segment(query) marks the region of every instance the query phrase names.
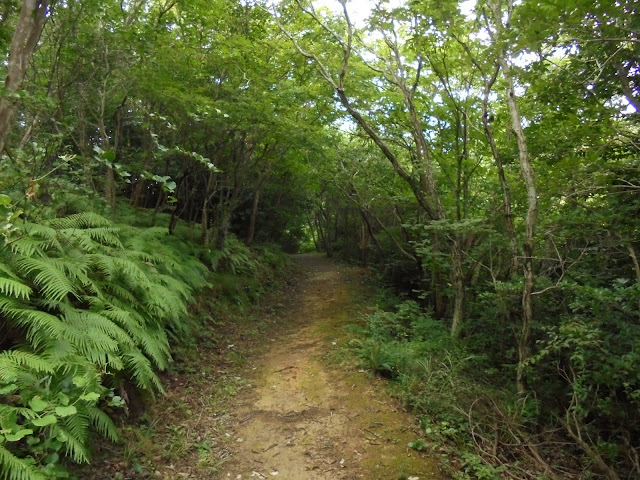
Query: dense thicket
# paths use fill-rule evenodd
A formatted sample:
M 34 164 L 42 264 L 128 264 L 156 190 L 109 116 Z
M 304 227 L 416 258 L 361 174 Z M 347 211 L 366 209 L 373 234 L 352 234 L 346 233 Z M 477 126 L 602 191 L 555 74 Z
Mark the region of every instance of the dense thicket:
M 633 1 L 437 1 L 378 2 L 365 25 L 351 19 L 360 7 L 349 1 L 336 2 L 332 11 L 305 0 L 275 2 L 140 0 L 126 2 L 13 0 L 0 8 L 0 71 L 6 83 L 0 98 L 0 209 L 4 242 L 0 255 L 1 407 L 5 412 L 0 439 L 0 460 L 9 478 L 31 478 L 29 463 L 45 469 L 53 445 L 84 461 L 84 447 L 70 443 L 93 424 L 109 435 L 108 422 L 95 405 L 107 405 L 111 384 L 122 377 L 151 390 L 159 387 L 154 371 L 168 360 L 167 334 L 181 329 L 181 309 L 204 283 L 201 272 L 216 269 L 233 233 L 246 244 L 276 242 L 293 252 L 309 237 L 318 249 L 377 267 L 408 301 L 373 316 L 358 347 L 372 369 L 401 381 L 407 400 L 432 418 L 444 417 L 432 433 L 475 445 L 461 471 L 478 477 L 559 478 L 598 476 L 614 479 L 640 476 L 640 332 L 639 193 L 640 17 Z M 148 220 L 148 226 L 134 226 L 131 210 Z

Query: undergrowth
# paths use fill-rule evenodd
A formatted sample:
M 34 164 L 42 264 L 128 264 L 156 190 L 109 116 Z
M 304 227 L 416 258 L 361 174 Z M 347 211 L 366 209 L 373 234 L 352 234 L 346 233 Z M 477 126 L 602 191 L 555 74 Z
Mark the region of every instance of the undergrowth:
M 148 397 L 164 390 L 157 372 L 167 368 L 171 359 L 171 344 L 188 343 L 195 320 L 188 310 L 197 293 L 205 288 L 243 303 L 255 300 L 260 294 L 260 280 L 268 280 L 269 269 L 283 263 L 282 257 L 271 248 L 255 253 L 233 238 L 223 252 L 207 250 L 185 240 L 187 232 L 168 235 L 166 228 L 144 225 L 139 212 L 122 208 L 118 222 L 94 212 L 68 212 L 60 218 L 28 220 L 13 213 L 12 223 L 4 223 L 4 244 L 0 249 L 0 478 L 12 480 L 69 478 L 62 458 L 82 463 L 89 461 L 89 440 L 91 430 L 115 442 L 118 436 L 109 414 L 127 406 L 127 386 L 132 385 Z
M 527 420 L 529 400 L 520 401 L 511 393 L 494 386 L 490 382 L 492 371 L 484 356 L 470 353 L 461 341 L 452 340 L 446 327 L 411 299 L 397 303 L 391 310 L 379 309 L 367 315 L 364 327 L 354 327 L 355 338 L 349 344 L 359 357 L 362 366 L 378 375 L 388 378 L 394 391 L 412 411 L 418 414 L 424 435 L 407 446 L 419 450 L 428 449 L 441 457 L 442 463 L 453 477 L 460 480 L 480 479 L 489 480 L 508 478 L 529 478 L 546 479 L 545 473 L 529 469 L 526 454 L 519 455 L 516 439 L 521 442 L 527 437 L 521 424 Z M 510 444 L 509 461 L 504 460 L 500 447 Z M 487 456 L 492 456 L 497 461 L 488 461 Z

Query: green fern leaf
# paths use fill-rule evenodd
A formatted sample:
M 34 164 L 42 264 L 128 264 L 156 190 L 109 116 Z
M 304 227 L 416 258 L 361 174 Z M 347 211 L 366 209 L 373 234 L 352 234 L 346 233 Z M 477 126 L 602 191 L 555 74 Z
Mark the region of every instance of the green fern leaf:
M 8 450 L 1 445 L 0 446 L 0 477 L 4 480 L 45 480 L 45 477 L 39 473 L 27 462 L 15 456 Z
M 136 383 L 136 385 L 150 392 L 157 390 L 164 394 L 164 389 L 159 379 L 155 373 L 149 360 L 139 351 L 135 350 L 124 353 L 125 363 L 133 377 Z
M 64 438 L 64 440 L 66 455 L 71 457 L 76 463 L 89 463 L 88 457 L 89 457 L 87 449 L 83 442 L 84 438 L 82 437 L 76 437 L 70 430 L 59 424 L 57 424 L 51 427 L 52 436 L 58 436 L 58 438 Z M 77 416 L 66 418 L 71 418 L 80 417 L 76 415 Z
M 40 256 L 44 255 L 44 248 L 46 248 L 46 243 L 33 237 L 27 236 L 26 235 L 17 239 L 10 244 L 11 249 L 14 254 L 16 254 L 27 257 Z
M 83 228 L 108 227 L 113 225 L 111 221 L 96 213 L 92 212 L 84 212 L 53 220 L 50 223 L 52 227 L 61 229 L 70 228 L 74 228 L 78 229 Z
M 16 407 L 8 405 L 0 404 L 0 416 L 4 418 L 9 418 L 12 416 L 21 416 L 28 420 L 31 420 L 35 418 L 38 418 L 38 414 L 33 411 L 32 409 L 24 407 Z
M 26 285 L 19 281 L 11 279 L 0 277 L 0 293 L 17 298 L 29 299 L 32 289 Z
M 94 406 L 90 406 L 86 408 L 86 412 L 91 423 L 100 434 L 114 442 L 118 442 L 118 437 L 117 430 L 113 422 L 105 412 Z
M 19 280 L 19 278 L 15 273 L 9 266 L 5 264 L 0 262 L 0 271 L 10 278 L 17 280 Z
M 38 372 L 49 373 L 53 373 L 53 367 L 46 359 L 38 355 L 26 352 L 14 350 L 8 350 L 0 353 L 0 382 L 8 382 L 11 378 L 15 378 L 22 371 L 28 369 Z
M 23 230 L 30 236 L 43 240 L 42 247 L 46 249 L 54 249 L 60 251 L 64 250 L 63 249 L 58 238 L 58 234 L 57 230 L 47 225 L 30 223 L 31 222 L 26 222 L 23 226 Z
M 65 274 L 64 269 L 61 269 L 59 264 L 47 258 L 41 259 L 27 258 L 18 262 L 18 266 L 24 270 L 27 275 L 36 272 L 34 281 L 40 288 L 45 298 L 59 301 L 71 294 L 78 296 L 76 290 Z

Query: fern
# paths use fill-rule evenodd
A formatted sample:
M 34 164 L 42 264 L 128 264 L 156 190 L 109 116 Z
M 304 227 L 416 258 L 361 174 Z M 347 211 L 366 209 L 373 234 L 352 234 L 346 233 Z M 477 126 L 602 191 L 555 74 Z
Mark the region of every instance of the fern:
M 26 235 L 15 240 L 10 244 L 11 251 L 15 254 L 27 257 L 40 256 L 44 255 L 44 249 L 46 246 L 47 242 Z
M 55 425 L 51 428 L 53 437 L 64 438 L 65 449 L 66 455 L 71 457 L 76 463 L 89 463 L 88 457 L 89 457 L 87 448 L 84 443 L 87 432 L 86 426 L 82 431 L 76 424 L 72 424 L 73 429 L 69 429 L 67 425 L 63 426 L 59 425 Z M 76 415 L 67 418 L 81 419 L 80 415 Z
M 151 392 L 157 390 L 164 394 L 164 389 L 159 379 L 155 373 L 151 364 L 149 361 L 140 351 L 133 350 L 124 354 L 125 364 L 131 372 L 136 382 Z
M 65 273 L 64 269 L 60 269 L 58 265 L 50 259 L 44 259 L 26 258 L 18 262 L 18 266 L 28 275 L 35 272 L 34 282 L 41 287 L 42 294 L 47 298 L 54 300 L 60 300 L 70 294 L 72 294 L 77 297 L 78 295 L 73 285 Z
M 0 277 L 0 293 L 17 298 L 29 299 L 32 289 L 20 281 L 7 278 Z
M 100 228 L 74 229 L 64 229 L 60 230 L 60 234 L 67 236 L 68 239 L 77 241 L 80 246 L 82 246 L 85 252 L 89 252 L 98 251 L 102 245 L 112 246 L 122 248 L 122 244 L 117 235 L 118 230 L 120 229 L 108 227 L 98 227 Z
M 70 215 L 63 218 L 59 218 L 51 221 L 51 227 L 62 229 L 74 228 L 79 229 L 84 228 L 107 227 L 112 226 L 112 222 L 99 214 L 92 212 L 86 212 Z
M 33 466 L 22 459 L 18 458 L 0 444 L 0 479 L 7 480 L 45 480 L 45 477 L 35 470 Z
M 25 367 L 39 372 L 52 373 L 53 370 L 50 364 L 40 356 L 26 352 L 13 350 L 0 353 L 0 382 L 7 383 L 13 378 L 17 377 L 21 368 Z
M 58 231 L 55 229 L 47 225 L 24 222 L 22 229 L 32 237 L 36 237 L 38 239 L 43 241 L 39 244 L 46 249 L 54 249 L 62 252 L 63 249 L 58 237 Z
M 17 405 L 0 404 L 0 417 L 13 418 L 15 428 L 35 429 L 34 436 L 62 439 L 69 458 L 77 462 L 86 462 L 89 428 L 112 440 L 117 440 L 117 432 L 109 417 L 96 406 L 96 399 L 107 390 L 101 385 L 104 376 L 132 379 L 137 386 L 152 393 L 164 391 L 156 370 L 166 368 L 171 357 L 167 332 L 187 334 L 187 303 L 193 299 L 194 291 L 207 285 L 208 268 L 195 257 L 196 250 L 176 237 L 168 237 L 164 228 L 138 228 L 116 224 L 96 213 L 79 213 L 40 224 L 26 222 L 20 226 L 20 235 L 7 250 L 0 251 L 0 317 L 22 333 L 24 343 L 19 350 L 10 350 L 0 353 L 0 387 L 19 398 Z M 39 477 L 37 467 L 18 457 L 24 452 L 16 445 L 4 445 L 0 439 L 0 479 L 31 480 Z M 38 427 L 29 421 L 55 412 L 54 405 L 76 407 L 75 413 L 57 416 L 54 424 Z M 238 243 L 236 259 L 238 270 L 251 270 L 250 252 Z M 32 411 L 30 402 L 35 397 L 46 398 L 47 411 Z
M 107 414 L 95 406 L 91 406 L 86 408 L 87 417 L 91 423 L 96 429 L 98 433 L 114 442 L 118 441 L 118 436 L 116 428 L 114 424 Z

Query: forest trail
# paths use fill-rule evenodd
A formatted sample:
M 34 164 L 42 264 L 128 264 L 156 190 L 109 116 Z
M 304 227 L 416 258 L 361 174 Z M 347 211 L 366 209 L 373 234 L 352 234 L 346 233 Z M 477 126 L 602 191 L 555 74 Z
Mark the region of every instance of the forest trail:
M 411 428 L 415 420 L 401 410 L 385 390 L 383 381 L 371 378 L 353 368 L 345 368 L 330 359 L 332 352 L 338 353 L 345 338 L 344 326 L 356 320 L 364 296 L 362 270 L 341 266 L 318 255 L 300 255 L 295 258 L 305 274 L 293 298 L 288 299 L 283 314 L 284 331 L 275 338 L 268 339 L 266 348 L 250 360 L 252 368 L 248 381 L 253 387 L 235 400 L 232 417 L 236 419 L 227 434 L 230 438 L 230 457 L 221 469 L 222 477 L 235 479 L 272 478 L 287 480 L 363 479 L 374 480 L 423 480 L 444 478 L 439 472 L 434 460 L 407 447 L 407 443 L 418 438 Z

